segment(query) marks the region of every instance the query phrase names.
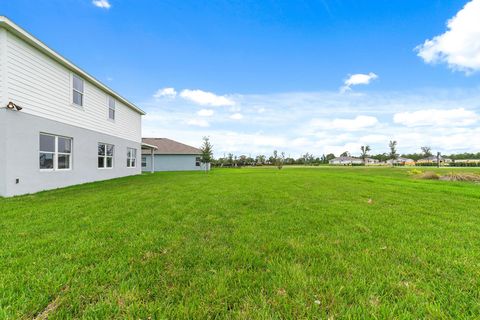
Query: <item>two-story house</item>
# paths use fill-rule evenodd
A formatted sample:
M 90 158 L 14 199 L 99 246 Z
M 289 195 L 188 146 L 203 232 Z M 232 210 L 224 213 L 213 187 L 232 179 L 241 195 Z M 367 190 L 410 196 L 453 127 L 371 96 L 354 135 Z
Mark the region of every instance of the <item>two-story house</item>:
M 139 108 L 51 49 L 7 18 L 0 16 L 0 196 L 10 196 L 30 193 L 77 184 L 139 174 L 141 173 L 141 118 L 145 113 Z

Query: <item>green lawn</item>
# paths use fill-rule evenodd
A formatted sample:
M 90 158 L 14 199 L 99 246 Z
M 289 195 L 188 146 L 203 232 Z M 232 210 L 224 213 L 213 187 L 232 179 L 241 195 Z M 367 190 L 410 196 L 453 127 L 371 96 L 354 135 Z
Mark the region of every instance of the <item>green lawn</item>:
M 404 169 L 384 168 L 326 168 L 238 169 L 215 170 L 211 173 L 166 173 L 138 176 L 79 186 L 27 196 L 0 200 L 0 318 L 31 318 L 39 315 L 53 319 L 76 318 L 161 318 L 170 319 L 229 318 L 252 319 L 357 318 L 478 318 L 480 314 L 480 184 L 421 180 L 411 178 Z

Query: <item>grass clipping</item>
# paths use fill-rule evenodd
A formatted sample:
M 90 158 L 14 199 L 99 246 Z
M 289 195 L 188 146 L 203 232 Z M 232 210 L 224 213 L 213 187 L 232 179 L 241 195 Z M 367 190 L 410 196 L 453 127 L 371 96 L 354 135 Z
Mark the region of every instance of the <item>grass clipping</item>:
M 440 175 L 433 171 L 429 171 L 423 172 L 417 169 L 414 169 L 409 173 L 414 175 L 416 178 L 428 180 L 433 180 L 454 181 L 458 181 L 475 182 L 480 183 L 480 175 L 472 173 L 465 173 L 451 172 L 445 175 Z

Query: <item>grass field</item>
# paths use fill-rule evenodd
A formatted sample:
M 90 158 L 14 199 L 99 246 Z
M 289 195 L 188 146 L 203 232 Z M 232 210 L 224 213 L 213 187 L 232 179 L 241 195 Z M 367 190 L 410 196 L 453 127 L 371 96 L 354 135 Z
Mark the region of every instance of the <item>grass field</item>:
M 27 196 L 0 200 L 0 318 L 142 318 L 163 319 L 238 318 L 242 319 L 367 318 L 478 318 L 480 314 L 480 184 L 418 180 L 411 178 L 404 169 L 383 168 L 286 168 L 280 171 L 273 169 L 235 169 L 215 170 L 211 173 L 163 173 L 132 177 L 74 187 Z

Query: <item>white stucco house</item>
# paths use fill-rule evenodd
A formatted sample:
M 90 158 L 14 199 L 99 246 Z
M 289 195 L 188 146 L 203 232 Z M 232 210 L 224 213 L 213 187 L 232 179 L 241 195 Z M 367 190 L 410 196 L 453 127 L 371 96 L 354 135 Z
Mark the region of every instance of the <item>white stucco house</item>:
M 345 156 L 343 157 L 338 157 L 331 160 L 329 162 L 330 165 L 360 165 L 364 163 L 362 159 L 353 157 Z
M 111 89 L 57 53 L 7 18 L 0 16 L 0 196 L 13 196 L 89 182 L 139 174 L 142 168 L 138 162 L 142 150 L 141 130 L 142 110 Z
M 201 150 L 197 148 L 166 138 L 144 138 L 142 139 L 144 145 L 155 147 L 153 150 L 145 150 L 142 153 L 142 170 L 146 172 L 157 171 L 198 171 L 205 170 L 205 164 L 201 163 Z M 210 168 L 208 164 L 208 171 Z M 152 151 L 154 155 L 152 156 Z

